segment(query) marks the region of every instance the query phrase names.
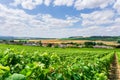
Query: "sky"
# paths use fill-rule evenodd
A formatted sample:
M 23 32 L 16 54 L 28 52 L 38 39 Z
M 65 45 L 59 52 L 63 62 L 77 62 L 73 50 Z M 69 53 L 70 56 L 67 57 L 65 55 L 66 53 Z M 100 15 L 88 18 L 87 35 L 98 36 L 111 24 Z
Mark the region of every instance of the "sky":
M 6 36 L 25 37 L 33 37 L 52 38 L 63 38 L 73 36 L 120 36 L 120 0 L 0 0 L 0 36 Z

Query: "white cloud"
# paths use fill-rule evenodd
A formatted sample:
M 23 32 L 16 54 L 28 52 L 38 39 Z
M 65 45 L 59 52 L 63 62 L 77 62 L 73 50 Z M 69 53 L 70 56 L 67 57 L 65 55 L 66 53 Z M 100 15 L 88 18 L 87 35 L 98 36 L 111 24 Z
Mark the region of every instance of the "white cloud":
M 51 2 L 51 0 L 44 0 L 44 4 L 47 6 L 49 6 Z
M 28 9 L 31 10 L 35 8 L 35 4 L 29 1 L 25 1 L 27 2 L 24 2 L 21 4 L 24 9 Z
M 110 5 L 113 5 L 114 3 L 114 8 L 117 9 L 118 12 L 120 12 L 119 6 L 120 2 L 120 0 L 115 1 L 117 0 L 14 0 L 14 2 L 12 3 L 10 3 L 10 5 L 18 7 L 16 6 L 21 5 L 24 9 L 28 9 L 31 10 L 36 8 L 36 6 L 44 4 L 44 5 L 49 6 L 51 4 L 53 4 L 53 6 L 65 6 L 70 7 L 68 6 L 73 6 L 78 10 L 82 10 L 88 8 L 86 9 L 99 8 L 103 9 Z
M 120 22 L 120 17 L 117 15 L 116 14 L 113 9 L 109 8 L 104 9 L 106 7 L 110 4 L 113 4 L 114 1 L 115 0 L 105 0 L 106 1 L 100 0 L 96 0 L 98 1 L 92 0 L 76 0 L 75 4 L 74 3 L 75 0 L 15 0 L 15 2 L 10 5 L 12 5 L 16 6 L 21 5 L 23 8 L 28 9 L 33 9 L 38 5 L 44 4 L 48 7 L 51 3 L 52 4 L 55 6 L 74 6 L 76 9 L 81 10 L 87 8 L 92 9 L 90 8 L 95 8 L 99 7 L 103 9 L 102 10 L 98 11 L 94 11 L 91 13 L 82 13 L 81 12 L 80 17 L 74 17 L 66 16 L 66 18 L 64 19 L 59 19 L 54 17 L 49 14 L 42 14 L 32 15 L 28 14 L 23 10 L 17 9 L 13 9 L 4 5 L 0 4 L 0 35 L 15 36 L 28 36 L 47 37 L 60 37 L 79 36 L 83 36 L 102 35 L 119 35 L 120 33 L 120 26 L 119 28 Z M 116 1 L 113 7 L 119 12 L 119 3 L 120 2 Z
M 41 5 L 43 2 L 43 0 L 14 0 L 14 2 L 12 3 L 10 3 L 10 5 L 17 6 L 17 5 L 21 5 L 24 9 L 28 9 L 31 10 L 35 8 L 36 8 L 37 5 Z
M 96 11 L 92 13 L 88 14 L 81 14 L 82 20 L 83 18 L 82 22 L 82 26 L 92 26 L 90 25 L 96 26 L 94 25 L 98 26 L 96 25 L 102 25 L 109 24 L 113 23 L 113 18 L 115 14 L 112 10 L 104 10 L 102 11 Z
M 12 3 L 10 3 L 10 5 L 15 6 L 21 5 L 24 9 L 28 9 L 31 10 L 35 8 L 37 8 L 35 7 L 44 3 L 47 7 L 48 6 L 50 5 L 50 3 L 54 4 L 54 6 L 72 6 L 74 2 L 74 0 L 14 0 L 14 2 Z
M 14 0 L 14 2 L 12 3 L 9 4 L 15 6 L 16 6 L 22 3 L 22 0 Z
M 109 4 L 113 4 L 115 0 L 76 0 L 74 7 L 78 10 L 83 10 L 81 9 L 90 8 L 88 9 L 93 8 L 99 8 L 97 7 L 101 8 L 104 8 L 108 6 Z
M 59 37 L 64 35 L 57 35 L 57 34 L 61 34 L 62 32 L 60 33 L 60 31 L 64 31 L 64 29 L 74 25 L 75 23 L 79 21 L 79 18 L 74 17 L 70 17 L 65 19 L 59 19 L 55 18 L 48 14 L 42 14 L 34 15 L 30 15 L 26 13 L 22 10 L 16 9 L 12 9 L 7 7 L 0 4 L 0 26 L 1 24 L 0 31 L 0 35 L 3 34 L 1 35 L 17 36 L 30 36 L 47 37 Z M 46 36 L 48 35 L 54 35 L 52 36 Z M 59 32 L 56 32 L 57 31 Z
M 74 0 L 54 0 L 53 4 L 55 5 L 53 6 L 72 6 L 74 2 Z
M 120 17 L 116 18 L 114 22 L 115 24 L 120 25 Z
M 95 11 L 91 13 L 85 14 L 81 14 L 82 22 L 82 24 L 80 24 L 84 27 L 75 31 L 77 32 L 74 33 L 74 37 L 76 34 L 77 36 L 81 35 L 88 36 L 94 36 L 92 35 L 96 36 L 100 35 L 101 36 L 117 36 L 115 35 L 119 36 L 120 32 L 119 29 L 120 31 L 120 26 L 119 28 L 120 22 L 120 17 L 116 17 L 116 15 L 114 11 L 112 10 L 104 10 L 100 11 Z
M 117 0 L 114 5 L 113 8 L 115 8 L 120 15 L 120 0 Z
M 79 35 L 86 36 L 119 36 L 120 32 L 119 29 L 120 31 L 120 27 L 116 25 L 112 25 L 114 26 L 103 27 L 105 26 L 92 26 L 88 27 L 84 28 L 86 27 L 79 29 L 72 29 L 71 31 L 71 35 L 68 36 L 81 36 Z M 70 31 L 70 30 L 69 29 L 69 31 Z

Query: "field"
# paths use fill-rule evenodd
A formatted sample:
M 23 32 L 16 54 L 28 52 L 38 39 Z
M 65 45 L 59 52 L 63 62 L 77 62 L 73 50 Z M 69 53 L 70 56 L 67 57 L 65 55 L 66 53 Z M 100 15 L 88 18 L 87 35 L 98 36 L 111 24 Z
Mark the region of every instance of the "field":
M 58 43 L 56 44 L 65 43 L 70 43 L 71 42 L 80 44 L 84 44 L 85 42 L 89 42 L 94 41 L 98 43 L 102 43 L 108 45 L 120 45 L 115 41 L 108 41 L 94 40 L 63 40 L 55 39 L 51 39 L 49 40 L 41 40 L 41 42 L 44 43 Z M 29 40 L 31 43 L 31 41 L 34 42 L 39 42 L 40 40 Z
M 0 44 L 0 80 L 107 80 L 109 77 L 109 72 L 110 66 L 114 59 L 114 56 L 117 52 L 118 57 L 120 57 L 119 53 L 119 49 L 103 49 L 85 48 L 56 48 L 40 47 L 28 46 L 10 45 Z

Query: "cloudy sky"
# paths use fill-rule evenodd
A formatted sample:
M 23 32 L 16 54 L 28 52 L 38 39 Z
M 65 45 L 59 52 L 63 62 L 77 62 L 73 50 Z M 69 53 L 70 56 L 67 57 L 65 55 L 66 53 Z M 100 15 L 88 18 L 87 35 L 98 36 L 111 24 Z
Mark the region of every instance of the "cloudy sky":
M 0 36 L 9 36 L 28 37 L 42 37 L 47 38 L 45 37 L 54 38 L 59 38 L 73 36 L 117 36 L 119 35 L 120 37 L 120 0 L 0 0 Z

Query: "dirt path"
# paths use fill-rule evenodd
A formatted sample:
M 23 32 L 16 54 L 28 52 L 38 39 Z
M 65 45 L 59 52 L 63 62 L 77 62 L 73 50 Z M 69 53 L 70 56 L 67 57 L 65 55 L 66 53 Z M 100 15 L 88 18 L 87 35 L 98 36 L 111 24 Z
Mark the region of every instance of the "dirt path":
M 120 67 L 118 63 L 118 61 L 116 53 L 114 55 L 114 59 L 110 67 L 109 80 L 120 80 Z

